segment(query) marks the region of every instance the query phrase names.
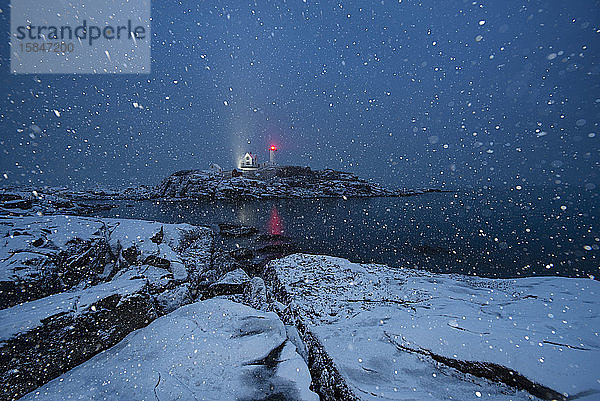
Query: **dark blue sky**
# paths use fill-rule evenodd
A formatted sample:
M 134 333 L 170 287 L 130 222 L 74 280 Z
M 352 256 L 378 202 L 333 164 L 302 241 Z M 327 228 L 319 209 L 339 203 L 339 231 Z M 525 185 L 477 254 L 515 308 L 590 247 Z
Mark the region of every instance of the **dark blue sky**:
M 9 33 L 10 9 L 6 0 L 1 0 L 0 27 L 5 34 L 0 44 L 0 184 L 94 185 L 113 186 L 152 183 L 178 169 L 207 168 L 211 162 L 230 168 L 240 151 L 257 151 L 265 161 L 267 145 L 277 143 L 280 163 L 342 169 L 392 185 L 406 187 L 438 185 L 470 187 L 486 185 L 599 185 L 600 97 L 600 2 L 596 1 L 368 1 L 311 1 L 234 2 L 229 6 L 210 1 L 193 2 L 153 1 L 152 17 L 152 73 L 148 75 L 13 75 L 9 74 Z

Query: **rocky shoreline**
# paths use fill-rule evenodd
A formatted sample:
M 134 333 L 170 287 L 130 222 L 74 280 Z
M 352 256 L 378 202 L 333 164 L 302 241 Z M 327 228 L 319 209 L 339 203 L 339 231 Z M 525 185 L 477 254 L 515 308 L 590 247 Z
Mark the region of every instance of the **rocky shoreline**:
M 133 220 L 54 215 L 50 216 L 1 217 L 0 401 L 16 399 L 59 400 L 66 396 L 169 400 L 207 397 L 213 399 L 364 400 L 417 398 L 423 400 L 476 400 L 482 397 L 495 400 L 564 399 L 576 395 L 584 400 L 597 389 L 595 373 L 600 347 L 594 328 L 599 326 L 598 281 L 547 277 L 506 280 L 485 279 L 454 275 L 438 275 L 411 269 L 396 269 L 381 265 L 359 264 L 328 256 L 295 254 L 294 246 L 284 236 L 265 236 L 250 227 L 223 224 L 215 231 L 204 227 Z
M 267 288 L 259 273 L 268 260 L 288 250 L 288 240 L 280 236 L 262 236 L 247 226 L 223 225 L 216 233 L 206 227 L 122 219 L 106 219 L 61 215 L 35 216 L 0 216 L 0 400 L 16 399 L 56 378 L 122 341 L 128 334 L 139 331 L 161 317 L 168 315 L 186 305 L 216 298 L 224 298 L 268 312 Z M 301 361 L 293 345 L 287 344 L 279 329 L 274 331 L 259 324 L 254 335 L 275 336 L 278 342 L 266 352 L 283 352 Z M 229 307 L 236 311 L 237 324 L 254 315 L 251 308 L 240 311 L 239 306 L 211 302 L 207 313 L 220 313 L 222 308 Z M 315 399 L 308 388 L 311 378 L 303 361 L 296 369 L 305 369 L 304 387 L 296 390 L 305 395 L 300 399 Z M 263 382 L 254 380 L 247 383 L 248 391 L 259 392 Z M 246 369 L 231 367 L 233 376 L 249 375 Z M 285 374 L 285 386 L 294 388 L 296 382 Z M 271 320 L 284 327 L 276 316 L 270 316 Z M 135 351 L 143 354 L 150 349 Z
M 0 191 L 0 400 L 60 400 L 66 397 L 117 399 L 208 399 L 363 400 L 416 398 L 423 400 L 479 400 L 482 396 L 494 400 L 559 400 L 596 394 L 595 361 L 600 359 L 600 344 L 592 328 L 599 326 L 598 281 L 548 277 L 502 280 L 431 274 L 423 271 L 353 263 L 335 257 L 299 254 L 293 242 L 284 236 L 263 234 L 255 228 L 222 222 L 212 228 L 137 220 L 84 217 L 122 197 L 124 193 L 107 191 L 75 192 L 64 189 L 27 190 L 11 188 Z M 156 188 L 130 191 L 139 199 L 162 198 L 175 200 L 194 198 L 229 199 L 291 197 L 403 196 L 344 173 L 273 170 L 270 177 L 238 177 L 220 180 L 214 173 L 190 171 L 171 176 Z

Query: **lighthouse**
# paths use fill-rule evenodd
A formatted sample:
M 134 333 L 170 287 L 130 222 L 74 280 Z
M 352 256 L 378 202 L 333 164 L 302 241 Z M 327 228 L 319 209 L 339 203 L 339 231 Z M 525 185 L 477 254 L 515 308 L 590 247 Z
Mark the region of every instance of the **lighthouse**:
M 270 165 L 274 165 L 276 164 L 275 159 L 275 153 L 276 153 L 278 149 L 275 145 L 271 145 L 269 149 L 270 161 Z

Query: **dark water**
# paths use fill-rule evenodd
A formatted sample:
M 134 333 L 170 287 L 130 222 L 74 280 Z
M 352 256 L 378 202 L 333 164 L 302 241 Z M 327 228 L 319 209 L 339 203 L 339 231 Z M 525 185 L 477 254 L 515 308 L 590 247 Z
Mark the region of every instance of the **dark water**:
M 353 261 L 385 263 L 389 265 L 415 267 L 435 272 L 450 272 L 492 277 L 509 277 L 543 275 L 558 275 L 576 277 L 600 276 L 599 269 L 598 194 L 590 191 L 560 193 L 556 190 L 489 190 L 449 193 L 433 193 L 405 198 L 290 200 L 270 200 L 238 202 L 185 201 L 181 202 L 147 201 L 119 201 L 117 207 L 108 211 L 99 212 L 99 216 L 147 219 L 170 223 L 186 222 L 191 224 L 206 225 L 228 222 L 252 225 L 267 233 L 282 234 L 292 238 L 302 251 L 344 257 Z

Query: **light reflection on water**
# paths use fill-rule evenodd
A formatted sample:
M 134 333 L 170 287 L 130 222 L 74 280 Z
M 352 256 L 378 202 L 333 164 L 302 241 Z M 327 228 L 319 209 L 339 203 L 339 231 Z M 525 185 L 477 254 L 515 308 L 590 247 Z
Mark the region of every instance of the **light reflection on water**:
M 283 221 L 279 215 L 278 210 L 276 205 L 272 205 L 270 217 L 268 223 L 268 233 L 271 235 L 283 235 L 284 233 Z
M 169 202 L 159 201 L 120 201 L 117 208 L 98 213 L 103 216 L 137 218 L 173 223 L 184 222 L 200 225 L 215 225 L 224 221 L 255 226 L 265 233 L 290 236 L 302 251 L 343 257 L 354 261 L 383 263 L 395 266 L 417 267 L 431 271 L 473 274 L 492 277 L 509 277 L 539 275 L 559 275 L 576 277 L 599 276 L 598 249 L 600 242 L 598 230 L 597 194 L 573 192 L 569 194 L 538 190 L 537 192 L 518 191 L 435 193 L 406 198 L 332 199 L 293 199 L 234 202 L 190 201 Z

